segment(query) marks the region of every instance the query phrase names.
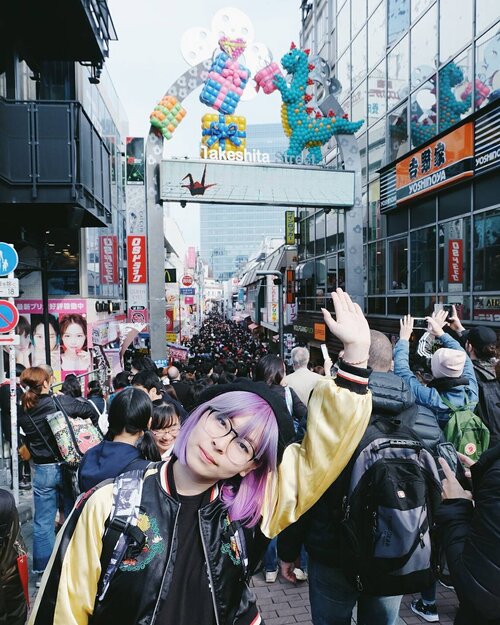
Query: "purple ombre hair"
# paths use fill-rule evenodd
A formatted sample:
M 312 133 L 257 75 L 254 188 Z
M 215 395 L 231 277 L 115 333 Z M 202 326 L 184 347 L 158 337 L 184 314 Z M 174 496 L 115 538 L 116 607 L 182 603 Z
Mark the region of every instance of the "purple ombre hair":
M 186 446 L 191 432 L 207 409 L 211 407 L 231 418 L 252 416 L 245 427 L 238 427 L 238 434 L 243 437 L 250 437 L 256 444 L 257 467 L 243 477 L 239 477 L 239 468 L 235 467 L 235 479 L 224 482 L 221 489 L 221 496 L 228 509 L 231 520 L 238 520 L 248 527 L 254 527 L 260 520 L 267 479 L 269 471 L 277 470 L 278 427 L 275 415 L 270 405 L 258 395 L 247 391 L 230 391 L 217 396 L 194 409 L 182 426 L 174 445 L 173 452 L 181 464 L 186 464 Z

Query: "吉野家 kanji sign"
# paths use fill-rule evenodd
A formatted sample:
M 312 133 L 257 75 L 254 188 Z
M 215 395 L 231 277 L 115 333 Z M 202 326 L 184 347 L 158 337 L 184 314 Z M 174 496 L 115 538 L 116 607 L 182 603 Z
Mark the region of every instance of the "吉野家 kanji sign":
M 127 238 L 127 257 L 128 279 L 128 284 L 145 284 L 147 281 L 147 260 L 146 237 L 143 235 L 129 235 Z
M 111 284 L 118 284 L 118 237 L 114 235 L 99 236 L 100 252 L 100 277 L 102 285 Z

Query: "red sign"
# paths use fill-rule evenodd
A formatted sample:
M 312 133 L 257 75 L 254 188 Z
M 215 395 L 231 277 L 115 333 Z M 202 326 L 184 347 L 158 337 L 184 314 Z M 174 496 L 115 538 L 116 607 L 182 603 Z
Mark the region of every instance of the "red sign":
M 100 277 L 102 285 L 113 284 L 118 284 L 118 237 L 115 235 L 99 236 L 100 258 Z
M 181 284 L 186 287 L 191 287 L 194 281 L 192 276 L 185 274 L 181 279 Z
M 448 283 L 463 283 L 463 240 L 459 239 L 450 239 L 448 242 Z
M 146 245 L 146 237 L 143 235 L 129 235 L 127 238 L 127 255 L 128 277 L 128 284 L 145 284 L 147 281 L 147 263 L 146 256 L 147 252 Z
M 15 305 L 6 300 L 0 300 L 0 333 L 8 333 L 12 331 L 17 325 L 19 321 L 19 314 L 18 310 Z
M 167 309 L 166 312 L 166 330 L 167 332 L 171 332 L 173 331 L 174 323 L 174 310 Z

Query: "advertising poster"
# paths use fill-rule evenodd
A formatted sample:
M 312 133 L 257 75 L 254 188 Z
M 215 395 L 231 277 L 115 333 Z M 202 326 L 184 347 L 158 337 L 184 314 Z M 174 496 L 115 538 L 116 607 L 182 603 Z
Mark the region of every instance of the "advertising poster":
M 126 137 L 127 184 L 144 185 L 144 139 L 141 137 Z
M 99 369 L 98 377 L 102 387 L 107 386 L 111 378 L 124 369 L 123 362 L 123 343 L 122 330 L 123 326 L 126 321 L 126 315 L 114 315 L 112 318 L 96 321 L 91 324 L 91 338 L 95 361 L 95 368 Z
M 87 325 L 87 301 L 82 299 L 49 299 L 49 332 L 51 355 L 51 362 L 46 364 L 44 321 L 42 300 L 19 299 L 15 302 L 21 316 L 16 331 L 20 336 L 20 343 L 16 348 L 16 361 L 27 367 L 48 364 L 52 366 L 57 381 L 63 381 L 68 373 L 79 375 L 86 373 L 93 369 L 93 356 L 90 330 Z

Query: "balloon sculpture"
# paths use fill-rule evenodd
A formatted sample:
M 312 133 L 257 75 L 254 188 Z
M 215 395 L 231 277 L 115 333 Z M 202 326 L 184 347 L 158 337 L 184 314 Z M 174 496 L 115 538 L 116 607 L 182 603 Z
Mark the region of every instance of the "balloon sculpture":
M 150 124 L 154 127 L 162 134 L 165 139 L 171 139 L 175 130 L 186 114 L 186 110 L 181 105 L 175 96 L 165 96 L 155 108 L 150 117 Z
M 439 97 L 438 101 L 440 121 L 439 123 L 440 131 L 444 130 L 456 124 L 461 120 L 461 116 L 470 109 L 472 98 L 471 92 L 472 88 L 462 94 L 461 101 L 458 101 L 452 89 L 464 81 L 463 70 L 452 61 L 439 72 Z M 434 104 L 428 116 L 425 120 L 421 121 L 418 114 L 413 114 L 411 118 L 411 131 L 412 141 L 415 146 L 431 140 L 438 132 L 436 120 L 436 105 Z
M 213 114 L 207 114 L 202 117 L 202 142 L 201 157 L 207 157 L 207 150 L 220 149 L 221 151 L 244 152 L 246 144 L 246 119 L 242 116 L 237 116 Z
M 333 135 L 340 134 L 355 134 L 365 121 L 361 120 L 354 122 L 348 120 L 346 115 L 342 118 L 337 118 L 331 110 L 326 117 L 318 110 L 313 118 L 314 108 L 307 106 L 312 99 L 312 95 L 306 93 L 307 87 L 313 84 L 313 80 L 309 76 L 309 72 L 315 68 L 308 60 L 309 50 L 302 51 L 292 43 L 290 51 L 283 56 L 281 60 L 282 67 L 293 77 L 289 86 L 284 77 L 279 75 L 274 76 L 274 84 L 280 92 L 282 97 L 282 124 L 286 134 L 290 137 L 289 147 L 285 158 L 290 162 L 296 162 L 301 156 L 303 150 L 307 148 L 313 164 L 322 161 L 321 146 L 328 142 Z

